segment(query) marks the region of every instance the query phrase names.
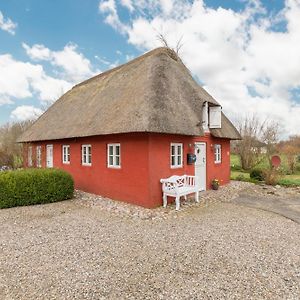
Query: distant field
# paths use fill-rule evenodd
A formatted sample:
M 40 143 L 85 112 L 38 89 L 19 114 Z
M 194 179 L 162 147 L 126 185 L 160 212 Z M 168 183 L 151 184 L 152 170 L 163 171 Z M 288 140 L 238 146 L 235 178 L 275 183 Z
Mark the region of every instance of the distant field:
M 250 179 L 249 171 L 245 171 L 241 169 L 241 165 L 240 161 L 239 156 L 235 154 L 231 154 L 231 179 L 236 179 L 242 176 L 245 180 Z M 295 174 L 289 175 L 285 175 L 279 180 L 279 184 L 290 186 L 288 185 L 299 185 L 300 187 L 300 163 L 298 163 Z M 268 167 L 268 163 L 266 158 L 265 158 L 255 167 L 263 169 Z M 288 170 L 287 164 L 286 162 L 286 158 L 283 154 L 281 157 L 282 161 L 282 166 L 283 170 Z

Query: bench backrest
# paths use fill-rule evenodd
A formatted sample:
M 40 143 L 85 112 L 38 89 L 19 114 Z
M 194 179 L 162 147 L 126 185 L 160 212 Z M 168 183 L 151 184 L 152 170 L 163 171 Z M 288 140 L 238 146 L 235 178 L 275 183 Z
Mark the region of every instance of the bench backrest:
M 174 175 L 170 177 L 165 179 L 161 179 L 160 181 L 163 185 L 162 189 L 163 189 L 164 192 L 169 192 L 175 190 L 175 192 L 176 192 L 178 188 L 185 186 L 194 187 L 197 185 L 197 178 L 196 176 L 184 175 L 182 176 Z

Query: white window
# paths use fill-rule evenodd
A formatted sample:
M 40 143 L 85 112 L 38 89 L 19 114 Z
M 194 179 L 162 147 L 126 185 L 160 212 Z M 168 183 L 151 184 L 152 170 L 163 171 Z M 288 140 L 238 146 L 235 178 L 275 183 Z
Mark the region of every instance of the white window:
M 221 106 L 216 106 L 212 107 L 209 107 L 209 127 L 212 128 L 221 128 L 221 113 L 222 109 Z
M 181 168 L 183 165 L 183 144 L 181 143 L 171 143 L 170 155 L 171 157 L 171 168 Z
M 36 166 L 40 168 L 42 165 L 41 160 L 42 162 L 42 148 L 41 146 L 37 146 L 36 149 L 36 156 L 37 160 L 36 162 Z
M 215 153 L 214 151 L 215 157 L 215 163 L 221 163 L 221 146 L 220 144 L 216 144 L 214 147 Z
M 121 166 L 121 151 L 120 144 L 116 143 L 112 144 L 108 144 L 107 153 L 107 159 L 108 167 L 111 168 L 120 168 Z
M 63 145 L 62 148 L 62 158 L 63 164 L 70 164 L 70 146 L 68 145 Z
M 32 146 L 29 146 L 28 149 L 28 167 L 32 167 L 33 163 L 32 158 Z
M 89 166 L 93 165 L 92 164 L 92 160 L 91 145 L 82 145 L 82 165 Z

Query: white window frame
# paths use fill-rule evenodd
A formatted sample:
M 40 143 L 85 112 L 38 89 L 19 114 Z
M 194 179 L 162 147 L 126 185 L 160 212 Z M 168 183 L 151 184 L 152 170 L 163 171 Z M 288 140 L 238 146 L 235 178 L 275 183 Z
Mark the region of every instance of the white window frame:
M 109 168 L 113 168 L 120 169 L 121 167 L 121 144 L 119 143 L 109 143 L 111 144 L 107 144 L 107 167 Z M 110 154 L 110 148 L 112 148 L 113 149 L 112 154 Z M 119 154 L 117 154 L 117 147 L 119 147 Z M 117 157 L 118 159 L 119 164 L 117 164 Z M 111 164 L 110 158 L 112 158 L 112 162 Z
M 33 160 L 32 155 L 33 151 L 31 150 L 33 150 L 32 146 L 29 146 L 28 149 L 28 155 L 27 159 L 28 157 L 28 161 L 27 164 L 28 162 L 28 167 L 32 167 L 33 165 Z
M 36 149 L 36 167 L 41 168 L 42 166 L 42 146 L 37 146 Z
M 62 160 L 63 164 L 70 164 L 70 145 L 63 145 L 62 148 Z
M 220 164 L 222 161 L 222 149 L 221 144 L 216 144 L 215 143 L 214 148 L 215 164 Z
M 178 168 L 182 168 L 183 166 L 183 143 L 171 143 L 170 146 L 170 167 L 173 169 Z M 172 147 L 176 147 L 174 149 L 174 154 L 172 154 Z M 178 149 L 181 149 L 181 153 L 179 155 Z M 174 156 L 174 165 L 172 159 Z M 179 159 L 179 163 L 178 161 Z
M 82 165 L 85 166 L 91 166 L 92 164 L 92 146 L 89 144 L 85 144 L 81 146 L 81 151 Z M 86 151 L 83 150 L 86 149 Z M 89 151 L 90 148 L 90 153 Z

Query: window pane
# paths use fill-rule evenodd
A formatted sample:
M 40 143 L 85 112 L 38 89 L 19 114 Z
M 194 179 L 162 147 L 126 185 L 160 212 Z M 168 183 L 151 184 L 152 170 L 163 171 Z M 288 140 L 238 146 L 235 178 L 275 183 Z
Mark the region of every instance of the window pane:
M 119 166 L 120 164 L 120 157 L 118 156 L 116 156 L 116 166 Z
M 175 147 L 173 144 L 171 147 L 171 155 L 175 155 Z
M 175 166 L 175 156 L 171 156 L 171 165 L 174 166 Z
M 181 145 L 179 145 L 177 149 L 178 153 L 176 154 L 181 155 Z
M 120 147 L 118 144 L 116 147 L 116 153 L 114 154 L 119 155 L 120 153 Z
M 109 155 L 113 155 L 113 147 L 111 144 L 109 147 Z
M 113 156 L 109 156 L 109 165 L 112 166 L 113 166 Z
M 178 155 L 177 158 L 177 165 L 181 165 L 181 155 Z

